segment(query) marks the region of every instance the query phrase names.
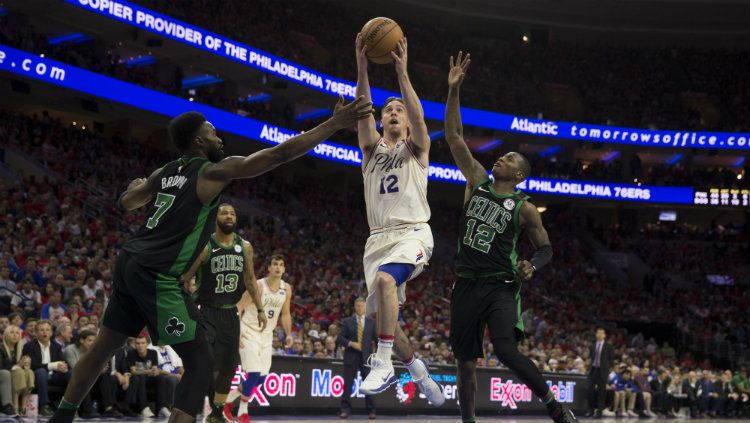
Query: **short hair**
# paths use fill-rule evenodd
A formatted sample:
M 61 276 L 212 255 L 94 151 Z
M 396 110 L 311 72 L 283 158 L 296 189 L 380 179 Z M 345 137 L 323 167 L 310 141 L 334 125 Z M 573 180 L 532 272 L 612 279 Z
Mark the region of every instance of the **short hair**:
M 355 303 L 360 302 L 366 303 L 366 300 L 362 297 L 358 297 L 355 299 Z
M 596 329 L 596 331 L 602 330 L 603 331 L 606 333 L 606 328 L 603 326 L 597 326 Z
M 95 332 L 91 330 L 83 329 L 85 330 L 80 331 L 78 335 L 78 337 L 75 343 L 76 345 L 80 345 L 82 341 L 91 336 L 96 336 Z
M 523 178 L 524 180 L 530 176 L 531 171 L 531 167 L 530 163 L 526 157 L 522 154 L 518 153 L 515 153 L 518 155 L 519 159 L 519 168 L 523 174 Z
M 388 97 L 383 104 L 382 108 L 385 109 L 388 105 L 390 103 L 394 101 L 398 101 L 402 103 L 403 104 L 405 104 L 403 99 L 399 97 L 393 96 L 389 97 Z
M 206 119 L 204 115 L 198 112 L 191 111 L 179 115 L 171 120 L 168 126 L 168 130 L 171 141 L 180 153 L 183 153 L 188 150 L 196 133 L 204 122 L 206 122 Z
M 391 96 L 386 99 L 381 109 L 381 120 L 382 118 L 382 111 L 392 102 L 396 101 L 401 102 L 405 107 L 405 103 L 403 99 L 395 96 Z
M 271 255 L 269 262 L 269 266 L 271 265 L 274 260 L 283 262 L 284 264 L 286 263 L 285 258 L 281 253 L 277 252 Z
M 65 328 L 68 327 L 70 327 L 72 331 L 72 325 L 67 323 L 64 324 L 60 324 L 56 329 L 55 332 L 55 336 L 60 336 Z
M 219 208 L 228 207 L 232 207 L 234 210 L 235 208 L 232 204 L 224 202 L 219 205 L 217 209 Z
M 41 325 L 46 325 L 50 326 L 51 329 L 53 326 L 50 320 L 43 319 L 45 320 L 39 320 L 37 324 L 37 327 Z

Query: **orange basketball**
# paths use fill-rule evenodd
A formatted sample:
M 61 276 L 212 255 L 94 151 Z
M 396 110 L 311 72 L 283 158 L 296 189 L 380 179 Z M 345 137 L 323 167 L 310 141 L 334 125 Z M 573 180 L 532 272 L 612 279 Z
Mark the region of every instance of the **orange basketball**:
M 403 37 L 403 32 L 399 25 L 391 19 L 383 17 L 378 17 L 372 19 L 365 24 L 361 31 L 363 37 L 363 41 L 367 46 L 366 54 L 370 61 L 379 64 L 385 64 L 394 61 L 390 53 L 397 50 L 398 43 Z

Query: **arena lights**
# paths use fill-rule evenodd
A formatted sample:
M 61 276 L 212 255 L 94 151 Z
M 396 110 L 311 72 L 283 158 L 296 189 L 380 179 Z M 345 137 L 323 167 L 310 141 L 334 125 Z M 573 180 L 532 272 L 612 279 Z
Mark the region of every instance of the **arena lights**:
M 322 92 L 331 95 L 341 94 L 353 99 L 356 87 L 355 82 L 338 79 L 203 29 L 151 10 L 122 0 L 63 0 L 72 5 L 104 16 L 243 64 Z M 652 130 L 552 121 L 519 117 L 511 115 L 470 108 L 462 108 L 463 123 L 467 125 L 532 135 L 604 143 L 644 146 L 706 148 L 715 149 L 750 150 L 750 133 L 705 132 Z M 444 120 L 444 104 L 423 100 L 424 115 L 427 119 Z M 373 103 L 377 106 L 382 105 L 386 98 L 399 94 L 376 88 L 371 88 Z
M 278 144 L 298 134 L 283 128 L 142 87 L 8 47 L 0 45 L 0 70 L 19 76 L 34 79 L 169 117 L 191 110 L 195 110 L 204 114 L 218 129 L 244 137 L 272 144 Z M 640 186 L 635 185 L 531 178 L 517 187 L 531 193 L 572 196 L 576 197 L 658 203 L 696 204 L 715 204 L 710 201 L 703 201 L 704 196 L 695 197 L 695 190 L 690 187 Z M 310 154 L 317 157 L 350 165 L 361 166 L 362 160 L 360 149 L 331 142 L 324 142 L 315 148 Z M 465 179 L 457 167 L 434 163 L 429 165 L 429 178 L 435 181 L 464 184 Z M 730 199 L 726 205 L 748 206 L 746 193 L 738 203 Z M 733 197 L 734 193 L 728 192 Z

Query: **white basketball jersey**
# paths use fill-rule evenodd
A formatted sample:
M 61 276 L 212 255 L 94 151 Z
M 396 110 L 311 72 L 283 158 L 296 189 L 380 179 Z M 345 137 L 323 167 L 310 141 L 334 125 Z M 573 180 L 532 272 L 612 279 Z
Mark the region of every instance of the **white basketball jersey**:
M 365 197 L 369 227 L 371 231 L 392 226 L 403 224 L 428 222 L 431 214 L 427 198 L 428 168 L 420 163 L 413 151 L 414 147 L 405 141 L 399 141 L 393 149 L 389 149 L 385 141 L 381 138 L 374 149 L 368 162 L 363 170 Z
M 267 282 L 267 278 L 258 279 L 258 284 L 261 290 L 261 299 L 267 319 L 267 324 L 265 330 L 260 331 L 260 324 L 257 317 L 258 312 L 254 302 L 250 301 L 249 305 L 247 306 L 243 315 L 242 322 L 244 326 L 250 329 L 247 333 L 248 335 L 262 339 L 272 340 L 273 336 L 273 331 L 277 324 L 283 305 L 286 300 L 288 284 L 282 280 L 278 290 L 274 292 L 270 289 Z

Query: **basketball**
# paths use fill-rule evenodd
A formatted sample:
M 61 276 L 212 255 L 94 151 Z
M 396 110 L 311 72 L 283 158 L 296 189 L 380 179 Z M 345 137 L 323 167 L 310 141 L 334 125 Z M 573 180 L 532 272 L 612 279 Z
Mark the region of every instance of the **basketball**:
M 378 17 L 372 19 L 365 24 L 361 31 L 364 42 L 367 46 L 366 54 L 370 61 L 377 64 L 384 64 L 392 62 L 391 52 L 396 50 L 399 42 L 403 37 L 403 32 L 399 25 L 391 19 L 383 17 Z

